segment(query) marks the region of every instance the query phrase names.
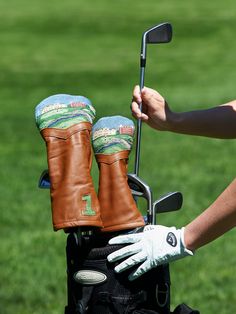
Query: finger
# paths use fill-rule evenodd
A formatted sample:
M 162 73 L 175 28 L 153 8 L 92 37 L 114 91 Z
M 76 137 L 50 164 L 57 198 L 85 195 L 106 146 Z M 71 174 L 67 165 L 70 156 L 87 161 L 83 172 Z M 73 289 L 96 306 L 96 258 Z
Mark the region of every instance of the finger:
M 139 119 L 140 117 L 141 119 L 141 111 L 139 105 L 136 101 L 133 100 L 131 104 L 131 108 L 132 114 L 134 117 Z
M 110 262 L 114 262 L 129 256 L 133 254 L 139 253 L 140 249 L 139 245 L 135 244 L 133 244 L 128 246 L 127 246 L 116 251 L 108 255 L 107 260 Z
M 127 259 L 115 267 L 115 272 L 119 273 L 124 271 L 132 267 L 141 262 L 145 261 L 146 257 L 142 252 L 138 252 L 140 253 L 131 256 Z
M 133 94 L 133 100 L 137 102 L 138 103 L 140 103 L 142 101 L 141 96 L 140 88 L 139 85 L 137 85 L 134 87 Z
M 145 122 L 149 120 L 149 118 L 147 114 L 145 113 L 146 109 L 144 112 L 141 112 L 139 107 L 137 103 L 132 103 L 131 106 L 132 114 L 134 118 L 139 119 L 140 119 Z
M 139 266 L 136 270 L 131 273 L 128 277 L 129 280 L 132 281 L 138 278 L 145 273 L 150 269 L 151 269 L 149 265 L 150 265 L 148 261 L 145 261 L 144 263 Z
M 140 234 L 129 234 L 117 236 L 111 239 L 110 239 L 108 243 L 111 245 L 116 244 L 120 244 L 135 243 L 139 241 L 141 236 L 141 232 Z

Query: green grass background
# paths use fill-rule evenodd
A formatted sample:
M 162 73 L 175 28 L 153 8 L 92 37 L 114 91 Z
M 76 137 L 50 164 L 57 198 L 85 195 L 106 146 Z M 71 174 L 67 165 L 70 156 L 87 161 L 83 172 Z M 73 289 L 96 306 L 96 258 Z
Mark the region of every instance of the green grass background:
M 47 167 L 45 146 L 34 124 L 34 108 L 42 99 L 57 93 L 80 94 L 91 99 L 97 111 L 97 117 L 120 114 L 131 118 L 129 108 L 133 86 L 139 82 L 139 58 L 141 34 L 146 28 L 161 22 L 168 21 L 172 23 L 174 31 L 173 41 L 167 45 L 148 47 L 148 56 L 146 76 L 146 85 L 159 90 L 167 99 L 172 109 L 176 111 L 184 111 L 210 107 L 235 99 L 236 65 L 235 51 L 236 5 L 235 0 L 215 1 L 197 0 L 170 1 L 148 0 L 102 0 L 98 1 L 72 0 L 63 1 L 49 0 L 1 0 L 0 5 L 0 121 L 0 178 L 0 314 L 62 314 L 66 303 L 65 236 L 63 232 L 52 232 L 49 193 L 38 189 L 37 184 L 41 171 Z M 169 191 L 180 190 L 184 196 L 184 205 L 181 211 L 160 216 L 158 223 L 180 227 L 187 223 L 207 207 L 234 178 L 236 164 L 235 157 L 236 145 L 234 140 L 217 140 L 157 132 L 144 126 L 142 136 L 141 167 L 140 176 L 151 185 L 156 198 Z M 236 259 L 235 250 L 236 232 L 232 231 L 213 243 L 199 250 L 193 258 L 188 258 L 171 264 L 172 290 L 172 308 L 183 302 L 197 308 L 204 314 L 235 314 L 236 302 Z M 95 163 L 92 172 L 96 182 L 98 173 Z M 130 160 L 130 171 L 133 171 L 134 151 Z

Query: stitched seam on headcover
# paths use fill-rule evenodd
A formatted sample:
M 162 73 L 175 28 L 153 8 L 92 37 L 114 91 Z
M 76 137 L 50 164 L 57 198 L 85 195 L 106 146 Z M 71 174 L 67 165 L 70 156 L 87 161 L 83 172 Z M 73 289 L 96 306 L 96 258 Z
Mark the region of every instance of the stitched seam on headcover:
M 41 135 L 44 137 L 54 137 L 63 139 L 67 139 L 68 138 L 72 135 L 78 132 L 83 130 L 87 130 L 91 131 L 92 127 L 91 123 L 87 122 L 82 122 L 74 126 L 73 124 L 73 126 L 66 129 L 50 128 L 46 128 L 40 131 Z
M 122 151 L 111 155 L 99 154 L 97 154 L 95 155 L 97 162 L 105 163 L 107 164 L 111 164 L 119 160 L 124 159 L 128 159 L 129 153 L 130 151 L 128 150 L 124 150 L 126 151 Z

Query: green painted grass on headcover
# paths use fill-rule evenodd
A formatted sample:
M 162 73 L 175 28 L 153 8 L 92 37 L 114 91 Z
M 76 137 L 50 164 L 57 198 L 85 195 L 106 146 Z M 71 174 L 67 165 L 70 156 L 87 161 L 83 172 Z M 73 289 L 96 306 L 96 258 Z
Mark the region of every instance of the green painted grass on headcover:
M 51 96 L 45 99 L 36 107 L 35 111 L 35 115 L 37 127 L 41 130 L 45 128 L 57 128 L 64 129 L 81 122 L 92 122 L 95 117 L 95 110 L 90 101 L 90 100 L 82 96 L 75 96 L 62 94 Z
M 133 142 L 134 128 L 133 121 L 127 118 L 120 116 L 113 116 L 111 117 L 106 117 L 102 118 L 93 126 L 92 135 L 92 140 L 93 148 L 96 155 L 100 153 L 105 154 L 113 154 L 125 150 L 131 150 Z

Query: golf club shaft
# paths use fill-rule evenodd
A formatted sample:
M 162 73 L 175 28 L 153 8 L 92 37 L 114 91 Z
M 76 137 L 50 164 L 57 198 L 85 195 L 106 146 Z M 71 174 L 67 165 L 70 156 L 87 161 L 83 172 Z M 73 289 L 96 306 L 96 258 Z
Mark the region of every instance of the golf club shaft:
M 141 138 L 142 120 L 138 118 L 137 123 L 136 141 L 136 146 L 135 163 L 135 168 L 134 172 L 138 177 L 139 173 L 140 153 L 141 139 Z M 145 69 L 146 68 L 141 66 L 140 71 L 140 93 L 144 86 Z M 142 113 L 142 101 L 139 105 L 139 108 Z

